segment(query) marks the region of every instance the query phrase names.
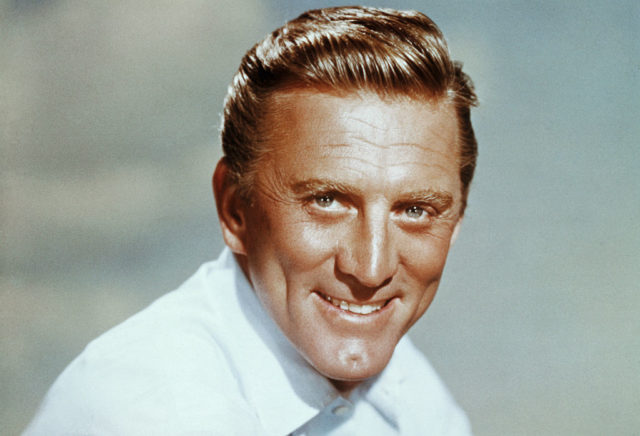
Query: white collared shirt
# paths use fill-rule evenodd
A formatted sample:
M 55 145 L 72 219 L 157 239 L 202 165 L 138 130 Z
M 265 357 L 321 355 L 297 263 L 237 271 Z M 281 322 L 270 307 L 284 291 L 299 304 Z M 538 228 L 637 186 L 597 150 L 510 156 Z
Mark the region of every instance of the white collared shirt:
M 455 403 L 432 368 L 406 337 L 400 341 L 388 366 L 380 375 L 362 384 L 346 399 L 297 352 L 263 308 L 229 250 L 225 249 L 218 260 L 205 264 L 178 289 L 162 297 L 147 308 L 90 343 L 55 381 L 25 435 L 178 435 L 182 434 L 283 436 L 288 435 L 470 435 L 470 428 L 465 415 Z

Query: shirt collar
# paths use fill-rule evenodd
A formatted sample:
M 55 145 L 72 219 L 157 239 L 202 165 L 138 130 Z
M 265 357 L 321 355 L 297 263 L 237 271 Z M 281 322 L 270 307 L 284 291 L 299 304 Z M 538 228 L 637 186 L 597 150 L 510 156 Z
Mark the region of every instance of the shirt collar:
M 218 338 L 236 370 L 240 388 L 255 410 L 268 435 L 281 435 L 291 433 L 311 419 L 340 395 L 325 377 L 320 374 L 301 356 L 284 335 L 262 306 L 232 254 L 227 247 L 221 256 L 220 260 L 226 268 L 232 269 L 235 283 L 235 293 L 219 291 L 224 295 L 216 295 L 222 308 L 229 307 L 225 312 L 225 324 L 230 328 L 224 338 Z
M 401 411 L 398 400 L 401 397 L 400 390 L 405 377 L 401 362 L 402 358 L 402 350 L 406 344 L 407 338 L 403 337 L 399 342 L 389 363 L 383 371 L 377 376 L 362 384 L 359 388 L 359 395 L 371 404 L 387 421 L 387 422 L 398 429 Z

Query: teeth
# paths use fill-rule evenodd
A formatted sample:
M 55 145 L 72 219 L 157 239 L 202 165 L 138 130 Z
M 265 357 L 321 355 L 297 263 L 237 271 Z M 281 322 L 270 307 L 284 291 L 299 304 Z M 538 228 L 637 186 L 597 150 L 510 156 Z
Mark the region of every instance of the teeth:
M 348 310 L 355 313 L 360 314 L 362 313 L 361 308 L 362 310 L 363 306 L 359 306 L 351 303 L 347 306 L 349 307 Z
M 381 307 L 381 306 L 364 305 L 361 309 L 361 314 L 368 314 L 380 309 Z
M 348 311 L 352 313 L 365 315 L 372 313 L 381 309 L 384 304 L 370 305 L 358 305 L 353 303 L 349 303 L 345 301 L 336 299 L 329 296 L 323 296 L 324 298 L 335 306 L 343 310 Z

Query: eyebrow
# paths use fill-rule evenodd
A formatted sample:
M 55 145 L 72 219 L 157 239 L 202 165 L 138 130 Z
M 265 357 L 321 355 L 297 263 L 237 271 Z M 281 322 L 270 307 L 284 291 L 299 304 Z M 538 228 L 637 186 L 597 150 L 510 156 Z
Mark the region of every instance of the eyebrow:
M 361 195 L 362 191 L 354 186 L 340 182 L 331 180 L 315 179 L 310 179 L 297 182 L 292 185 L 292 191 L 297 195 L 324 192 L 334 192 L 348 194 Z M 448 209 L 454 204 L 454 197 L 451 192 L 429 189 L 423 189 L 402 193 L 396 203 L 428 203 L 432 204 L 442 212 Z
M 348 184 L 331 180 L 313 179 L 309 179 L 293 183 L 292 188 L 293 192 L 297 194 L 305 194 L 313 192 L 338 192 L 350 194 L 361 194 L 360 190 Z
M 413 191 L 402 195 L 400 202 L 405 203 L 429 203 L 434 204 L 435 207 L 441 211 L 444 211 L 448 209 L 453 205 L 454 199 L 453 195 L 446 191 L 437 191 L 428 189 L 424 190 Z

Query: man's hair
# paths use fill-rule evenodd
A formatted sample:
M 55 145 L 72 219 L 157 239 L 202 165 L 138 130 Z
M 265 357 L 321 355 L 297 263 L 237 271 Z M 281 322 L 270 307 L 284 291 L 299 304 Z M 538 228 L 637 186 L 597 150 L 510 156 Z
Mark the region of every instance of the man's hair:
M 462 212 L 465 208 L 468 191 L 476 165 L 477 145 L 470 118 L 470 108 L 477 103 L 472 81 L 462 70 L 462 64 L 451 60 L 443 34 L 433 21 L 420 12 L 362 7 L 340 7 L 308 11 L 273 32 L 246 53 L 230 86 L 225 101 L 221 135 L 223 150 L 233 178 L 245 198 L 249 198 L 257 163 L 268 150 L 263 141 L 265 136 L 261 121 L 265 118 L 270 97 L 285 88 L 298 87 L 341 92 L 367 91 L 376 93 L 382 98 L 400 96 L 423 98 L 428 102 L 452 103 L 458 119 L 460 160 L 460 177 L 462 184 Z

